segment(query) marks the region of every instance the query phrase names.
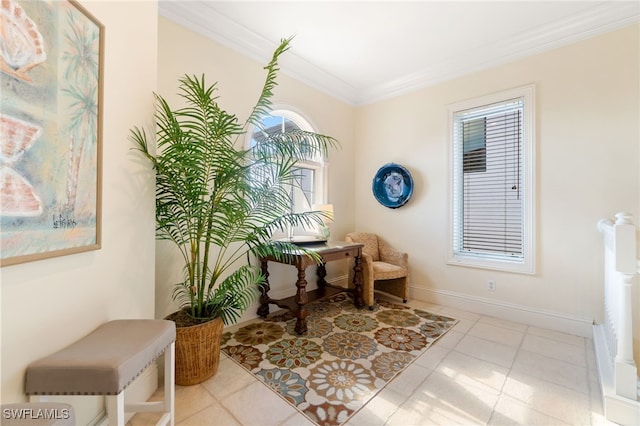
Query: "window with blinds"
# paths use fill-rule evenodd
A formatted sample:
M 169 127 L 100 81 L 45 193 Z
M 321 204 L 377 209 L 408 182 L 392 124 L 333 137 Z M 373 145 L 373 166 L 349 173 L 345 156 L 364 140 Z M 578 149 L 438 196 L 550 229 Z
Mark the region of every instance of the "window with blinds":
M 521 271 L 533 273 L 532 222 L 532 167 L 533 161 L 531 140 L 533 129 L 529 102 L 532 102 L 532 88 L 530 93 L 490 103 L 482 103 L 493 99 L 483 98 L 454 106 L 450 110 L 452 126 L 452 263 L 472 266 Z

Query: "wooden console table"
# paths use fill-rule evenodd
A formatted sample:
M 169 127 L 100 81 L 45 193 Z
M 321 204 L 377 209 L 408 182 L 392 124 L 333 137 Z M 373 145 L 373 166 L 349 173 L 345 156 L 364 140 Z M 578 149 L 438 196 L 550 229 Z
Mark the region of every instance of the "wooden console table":
M 261 290 L 260 306 L 257 312 L 259 316 L 266 318 L 269 313 L 269 303 L 274 304 L 281 308 L 291 309 L 296 317 L 295 332 L 303 335 L 307 330 L 306 318 L 308 313 L 304 306 L 311 301 L 327 297 L 342 291 L 349 291 L 353 292 L 355 306 L 360 309 L 365 305 L 362 295 L 362 249 L 364 245 L 359 243 L 350 243 L 338 241 L 330 241 L 324 244 L 301 245 L 304 249 L 313 251 L 321 256 L 321 262 L 319 263 L 308 255 L 301 252 L 290 253 L 288 261 L 277 260 L 271 257 L 260 258 L 262 271 L 266 278 L 265 286 Z M 268 267 L 269 261 L 292 265 L 296 267 L 298 271 L 296 285 L 297 291 L 295 296 L 277 300 L 269 298 L 268 294 L 270 289 Z M 350 258 L 354 259 L 354 288 L 345 288 L 328 284 L 325 280 L 327 262 Z M 308 292 L 306 290 L 307 282 L 305 278 L 305 271 L 307 267 L 317 263 L 318 289 Z

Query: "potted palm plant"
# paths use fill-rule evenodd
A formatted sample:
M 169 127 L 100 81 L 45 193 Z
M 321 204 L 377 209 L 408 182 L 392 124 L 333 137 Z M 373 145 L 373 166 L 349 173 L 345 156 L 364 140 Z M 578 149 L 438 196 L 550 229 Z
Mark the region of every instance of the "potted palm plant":
M 285 241 L 271 241 L 274 232 L 294 226 L 312 226 L 322 224 L 323 212 L 317 211 L 295 213 L 290 210 L 290 189 L 299 186 L 298 161 L 326 154 L 330 148 L 337 146 L 337 141 L 331 137 L 298 129 L 267 133 L 260 121 L 271 111 L 271 100 L 277 77 L 279 56 L 288 50 L 291 39 L 283 39 L 266 67 L 267 77 L 257 102 L 248 118 L 243 123 L 233 114 L 222 109 L 216 99 L 216 84 L 207 85 L 205 78 L 187 75 L 179 80 L 179 94 L 186 105 L 173 110 L 163 96 L 156 94 L 155 135 L 158 154 L 150 152 L 150 139 L 144 129 L 134 127 L 130 133 L 135 146 L 150 162 L 156 172 L 156 239 L 171 241 L 179 250 L 184 260 L 184 280 L 176 284 L 172 295 L 182 309 L 166 317 L 175 321 L 178 330 L 176 344 L 176 383 L 184 385 L 199 383 L 216 373 L 220 354 L 220 341 L 223 325 L 236 322 L 240 316 L 258 297 L 260 286 L 266 281 L 259 267 L 251 263 L 256 257 L 271 256 L 284 259 L 295 247 Z M 245 134 L 252 128 L 262 133 L 249 147 L 245 147 Z

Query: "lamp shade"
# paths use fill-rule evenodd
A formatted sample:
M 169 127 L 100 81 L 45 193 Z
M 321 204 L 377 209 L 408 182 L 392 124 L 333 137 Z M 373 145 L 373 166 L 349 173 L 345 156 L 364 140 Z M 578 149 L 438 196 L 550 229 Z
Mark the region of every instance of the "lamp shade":
M 331 204 L 315 204 L 317 205 L 313 205 L 313 210 L 318 211 L 320 211 L 324 213 L 324 215 L 322 219 L 324 224 L 333 223 L 334 221 L 334 216 L 333 205 Z

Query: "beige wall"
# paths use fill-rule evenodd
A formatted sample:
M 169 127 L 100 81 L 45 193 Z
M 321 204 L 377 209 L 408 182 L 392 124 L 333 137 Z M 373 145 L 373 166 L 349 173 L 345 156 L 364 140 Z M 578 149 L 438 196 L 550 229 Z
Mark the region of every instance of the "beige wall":
M 235 113 L 241 122 L 245 120 L 257 100 L 266 76 L 263 68 L 270 57 L 261 62 L 243 56 L 205 37 L 190 31 L 163 18 L 159 18 L 159 62 L 158 91 L 173 104 L 178 105 L 176 96 L 179 78 L 186 74 L 205 75 L 209 83 L 218 82 L 219 104 L 230 112 Z M 273 100 L 275 105 L 287 106 L 302 114 L 315 126 L 317 131 L 337 138 L 341 143 L 341 148 L 329 154 L 329 174 L 328 201 L 334 204 L 337 221 L 331 228 L 333 236 L 341 237 L 355 226 L 355 205 L 353 200 L 355 176 L 353 168 L 354 156 L 354 133 L 355 111 L 353 107 L 321 93 L 280 73 Z M 157 275 L 156 316 L 161 318 L 176 309 L 170 297 L 173 283 L 180 281 L 182 272 L 180 260 L 173 256 L 173 249 L 164 242 L 157 244 Z M 273 265 L 270 269 L 273 296 L 294 294 L 296 274 L 295 268 Z M 335 265 L 329 264 L 329 278 L 346 274 L 346 265 Z M 310 284 L 309 289 L 313 288 L 314 273 L 311 268 L 307 273 Z M 256 308 L 250 308 L 244 318 L 254 317 Z M 295 38 L 292 43 L 295 48 Z
M 2 403 L 25 401 L 23 390 L 24 371 L 28 363 L 53 352 L 78 339 L 105 321 L 118 318 L 152 318 L 154 313 L 154 205 L 153 176 L 131 150 L 128 133 L 131 126 L 148 123 L 152 115 L 152 92 L 156 87 L 157 53 L 157 3 L 149 1 L 128 2 L 94 1 L 81 2 L 106 28 L 105 51 L 102 201 L 102 246 L 101 250 L 1 268 L 1 351 Z M 102 400 L 86 398 L 75 407 L 79 412 L 78 424 L 84 424 L 101 409 Z
M 637 25 L 529 58 L 457 79 L 404 96 L 358 109 L 356 133 L 358 152 L 356 159 L 356 224 L 360 231 L 376 231 L 409 253 L 414 296 L 436 300 L 457 301 L 463 306 L 488 312 L 507 312 L 521 319 L 546 316 L 587 331 L 589 323 L 602 317 L 602 292 L 603 260 L 602 237 L 596 227 L 598 220 L 621 211 L 631 212 L 639 223 L 639 148 L 640 144 L 639 107 L 639 34 Z M 447 265 L 449 241 L 449 174 L 447 120 L 447 105 L 459 101 L 524 85 L 536 84 L 537 180 L 536 237 L 537 274 L 530 276 Z M 389 210 L 377 204 L 370 192 L 370 181 L 379 166 L 390 161 L 402 164 L 412 172 L 415 182 L 414 198 L 400 210 Z M 497 292 L 488 292 L 486 282 L 490 279 L 497 281 Z M 636 300 L 636 313 L 640 307 Z
M 466 308 L 580 334 L 589 334 L 591 322 L 602 317 L 602 241 L 596 227 L 597 221 L 618 211 L 632 211 L 638 222 L 640 201 L 638 98 L 639 85 L 638 27 L 635 26 L 389 100 L 354 109 L 282 75 L 275 99 L 305 113 L 320 131 L 338 137 L 343 143 L 342 150 L 331 155 L 330 201 L 335 204 L 337 220 L 332 234 L 339 238 L 352 229 L 377 232 L 410 254 L 413 297 L 455 303 Z M 447 125 L 447 104 L 531 83 L 537 85 L 536 241 L 537 275 L 531 276 L 459 267 L 447 266 L 449 183 Z M 185 73 L 206 74 L 211 81 L 218 81 L 222 105 L 244 118 L 257 97 L 264 77 L 261 63 L 238 54 L 217 43 L 161 18 L 159 25 L 159 91 L 170 99 L 177 89 L 177 79 Z M 411 169 L 415 182 L 414 198 L 402 209 L 390 210 L 378 205 L 371 193 L 371 179 L 380 166 L 393 160 Z M 175 309 L 169 297 L 173 282 L 180 279 L 180 266 L 170 255 L 171 248 L 158 244 L 156 316 L 163 316 Z M 284 286 L 274 291 L 293 292 L 291 272 L 277 268 L 271 280 Z M 486 291 L 488 278 L 497 281 L 497 292 Z M 338 269 L 332 276 L 341 275 L 345 269 Z

